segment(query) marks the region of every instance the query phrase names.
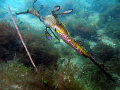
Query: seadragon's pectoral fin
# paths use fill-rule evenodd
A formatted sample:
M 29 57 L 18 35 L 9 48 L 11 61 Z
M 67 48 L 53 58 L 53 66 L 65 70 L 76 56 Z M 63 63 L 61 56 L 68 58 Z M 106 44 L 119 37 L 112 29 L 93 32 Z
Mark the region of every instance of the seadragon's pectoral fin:
M 46 29 L 45 33 L 46 37 L 48 40 L 52 40 L 52 37 L 47 30 L 47 26 Z
M 53 34 L 56 39 L 60 41 L 60 40 L 54 33 L 51 29 L 52 28 L 49 28 L 50 30 Z

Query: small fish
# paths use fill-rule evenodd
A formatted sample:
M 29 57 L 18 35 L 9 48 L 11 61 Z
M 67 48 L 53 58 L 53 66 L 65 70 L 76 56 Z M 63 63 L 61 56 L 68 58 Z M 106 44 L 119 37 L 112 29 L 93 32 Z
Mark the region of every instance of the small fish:
M 56 11 L 60 10 L 60 6 L 55 6 L 53 11 Z
M 70 9 L 66 11 L 61 14 L 68 14 L 72 12 L 73 10 L 74 9 Z
M 50 40 L 52 40 L 52 36 L 49 34 L 47 30 L 46 30 L 45 34 L 47 39 Z

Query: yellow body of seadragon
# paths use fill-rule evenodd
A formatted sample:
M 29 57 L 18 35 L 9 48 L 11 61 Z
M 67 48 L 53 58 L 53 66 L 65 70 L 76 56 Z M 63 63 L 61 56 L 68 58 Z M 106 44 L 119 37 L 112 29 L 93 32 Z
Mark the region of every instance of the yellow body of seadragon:
M 59 22 L 58 21 L 53 15 L 49 15 L 45 17 L 44 18 L 44 22 L 43 23 L 49 27 L 50 28 L 51 28 L 58 33 L 59 36 L 68 44 L 72 47 L 83 56 L 87 58 L 88 56 L 88 58 L 92 58 L 86 50 L 82 47 L 74 40 L 69 36 L 69 33 L 65 27 L 65 25 L 63 23 Z

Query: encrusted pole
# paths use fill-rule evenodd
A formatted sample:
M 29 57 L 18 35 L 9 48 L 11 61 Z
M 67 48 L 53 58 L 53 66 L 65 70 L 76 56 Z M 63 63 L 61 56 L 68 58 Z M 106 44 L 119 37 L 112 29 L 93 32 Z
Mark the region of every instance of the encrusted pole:
M 34 63 L 30 54 L 25 43 L 24 42 L 19 30 L 16 24 L 12 14 L 10 8 L 8 4 L 8 8 L 12 19 L 16 29 L 22 43 L 28 55 L 31 62 L 37 73 L 38 73 L 38 70 Z

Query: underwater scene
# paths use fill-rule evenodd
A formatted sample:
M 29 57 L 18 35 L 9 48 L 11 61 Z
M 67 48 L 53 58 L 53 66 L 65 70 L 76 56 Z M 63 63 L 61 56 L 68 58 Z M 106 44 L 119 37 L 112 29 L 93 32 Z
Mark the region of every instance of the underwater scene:
M 0 0 L 0 90 L 120 90 L 120 0 Z

